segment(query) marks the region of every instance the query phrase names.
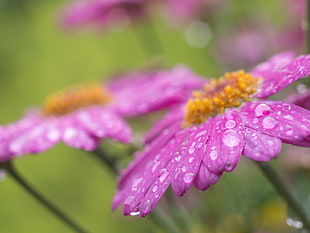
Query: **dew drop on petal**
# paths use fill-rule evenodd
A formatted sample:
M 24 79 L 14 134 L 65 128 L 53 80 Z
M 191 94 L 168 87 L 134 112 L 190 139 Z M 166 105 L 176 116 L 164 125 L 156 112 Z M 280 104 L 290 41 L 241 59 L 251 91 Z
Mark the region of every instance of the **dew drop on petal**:
M 213 149 L 210 153 L 210 157 L 212 160 L 216 160 L 218 157 L 218 152 L 214 150 Z
M 261 104 L 257 105 L 254 111 L 256 116 L 260 116 L 267 115 L 271 112 L 271 108 L 268 105 L 264 104 Z
M 275 118 L 269 117 L 265 117 L 267 118 L 264 118 L 262 122 L 264 130 L 265 129 L 272 129 L 276 127 L 278 123 L 277 120 L 273 119 Z
M 188 163 L 192 163 L 194 159 L 194 157 L 192 157 L 188 159 Z
M 224 132 L 222 136 L 222 140 L 225 145 L 229 147 L 233 147 L 238 146 L 241 140 L 239 135 L 238 134 L 235 130 L 228 130 Z
M 144 203 L 143 210 L 144 208 L 144 212 L 149 212 L 151 208 L 151 202 L 152 201 L 148 200 Z
M 225 123 L 225 127 L 229 129 L 234 128 L 236 126 L 236 122 L 233 120 L 229 120 Z
M 152 173 L 154 173 L 157 168 L 160 164 L 160 162 L 156 162 L 153 166 L 152 169 Z
M 288 120 L 293 120 L 294 118 L 290 115 L 285 115 L 284 118 Z
M 136 216 L 140 214 L 140 211 L 134 211 L 129 214 L 131 216 Z
M 169 173 L 166 169 L 162 169 L 161 172 L 161 174 L 159 178 L 159 181 L 162 182 L 165 180 L 166 180 L 167 176 L 168 178 Z
M 153 194 L 154 193 L 158 190 L 158 186 L 154 186 L 152 189 Z
M 175 161 L 180 161 L 181 157 L 181 155 L 177 156 L 173 159 L 175 159 Z
M 195 151 L 195 149 L 192 145 L 190 148 L 189 146 L 188 152 L 189 154 L 193 154 Z
M 185 166 L 182 167 L 182 172 L 185 172 L 187 169 L 187 167 Z
M 286 133 L 286 135 L 290 136 L 293 135 L 294 131 L 291 129 L 292 130 L 288 130 Z
M 254 118 L 252 122 L 255 124 L 258 123 L 259 119 L 258 118 Z
M 183 181 L 188 184 L 189 184 L 193 181 L 194 177 L 194 174 L 192 173 L 186 173 L 184 177 L 183 176 Z

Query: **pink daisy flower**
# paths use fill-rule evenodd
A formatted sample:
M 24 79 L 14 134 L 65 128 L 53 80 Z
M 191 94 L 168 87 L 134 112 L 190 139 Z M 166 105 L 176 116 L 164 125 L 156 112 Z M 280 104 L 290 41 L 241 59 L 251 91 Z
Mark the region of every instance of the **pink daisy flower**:
M 123 24 L 140 19 L 144 15 L 145 7 L 145 1 L 141 0 L 79 0 L 74 2 L 67 6 L 63 14 L 63 23 L 65 27 L 74 28 L 80 26 L 86 25 L 91 26 L 99 26 L 103 28 L 112 24 L 118 23 Z
M 146 147 L 134 160 L 124 172 L 118 181 L 118 191 L 113 200 L 113 210 L 123 202 L 123 211 L 125 215 L 135 215 L 146 216 L 155 206 L 170 184 L 177 195 L 182 196 L 192 184 L 200 190 L 204 190 L 217 182 L 224 171 L 229 172 L 235 168 L 242 154 L 254 160 L 261 161 L 268 161 L 276 157 L 281 150 L 282 142 L 303 146 L 310 146 L 310 111 L 292 104 L 279 101 L 267 100 L 266 98 L 275 94 L 298 79 L 308 76 L 310 72 L 310 55 L 304 55 L 294 58 L 293 53 L 282 53 L 255 67 L 248 73 L 241 71 L 226 73 L 223 77 L 201 86 L 201 89 L 193 92 L 193 97 L 188 100 L 186 105 L 172 111 L 156 124 L 146 138 Z
M 14 123 L 0 127 L 0 162 L 8 160 L 15 156 L 31 153 L 39 153 L 48 149 L 57 143 L 61 141 L 68 145 L 79 149 L 92 150 L 97 147 L 100 139 L 107 138 L 111 138 L 119 142 L 128 143 L 132 140 L 132 136 L 131 129 L 122 118 L 124 116 L 134 116 L 169 107 L 177 103 L 183 102 L 190 94 L 191 90 L 200 86 L 203 80 L 183 66 L 177 66 L 172 69 L 154 72 L 149 72 L 137 74 L 130 74 L 121 79 L 108 83 L 105 88 L 101 83 L 76 87 L 66 91 L 58 93 L 49 97 L 41 108 L 31 110 L 20 120 Z

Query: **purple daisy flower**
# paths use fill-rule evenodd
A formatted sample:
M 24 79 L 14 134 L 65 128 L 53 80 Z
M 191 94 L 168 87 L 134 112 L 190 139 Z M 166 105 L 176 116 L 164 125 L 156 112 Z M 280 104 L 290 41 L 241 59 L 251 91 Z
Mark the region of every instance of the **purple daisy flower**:
M 57 94 L 49 97 L 46 102 L 41 108 L 32 110 L 28 113 L 20 120 L 14 123 L 0 127 L 0 162 L 8 160 L 14 156 L 18 156 L 28 153 L 39 153 L 48 149 L 57 143 L 61 141 L 68 145 L 79 149 L 90 150 L 96 149 L 101 138 L 111 138 L 119 142 L 128 143 L 132 140 L 132 136 L 131 129 L 122 118 L 125 116 L 134 116 L 169 107 L 177 103 L 183 102 L 190 94 L 191 90 L 200 86 L 204 82 L 201 78 L 191 72 L 186 68 L 182 66 L 177 66 L 170 70 L 125 75 L 125 77 L 109 83 L 105 87 L 101 84 L 97 84 L 81 86 Z
M 204 190 L 217 182 L 224 171 L 229 172 L 235 168 L 242 154 L 254 160 L 261 161 L 268 161 L 276 157 L 281 150 L 282 142 L 303 146 L 310 146 L 310 111 L 292 104 L 278 101 L 268 100 L 266 98 L 278 92 L 298 79 L 308 76 L 310 72 L 310 55 L 304 55 L 294 58 L 293 54 L 288 52 L 277 55 L 257 66 L 248 73 L 241 71 L 227 73 L 222 77 L 203 86 L 197 91 L 193 91 L 193 97 L 188 100 L 187 104 L 172 111 L 156 124 L 146 138 L 146 147 L 127 168 L 120 178 L 118 184 L 118 191 L 113 200 L 113 210 L 123 202 L 123 211 L 125 215 L 135 215 L 146 216 L 155 206 L 170 184 L 177 195 L 182 196 L 192 184 L 200 190 Z

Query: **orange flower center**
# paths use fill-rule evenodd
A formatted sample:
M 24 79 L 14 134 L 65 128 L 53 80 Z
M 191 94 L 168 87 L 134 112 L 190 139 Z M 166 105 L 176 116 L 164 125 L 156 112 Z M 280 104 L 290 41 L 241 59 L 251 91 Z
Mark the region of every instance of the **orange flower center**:
M 199 124 L 206 121 L 209 117 L 224 113 L 225 109 L 230 108 L 236 107 L 240 106 L 243 102 L 250 101 L 252 95 L 257 91 L 259 78 L 255 77 L 248 73 L 246 73 L 242 70 L 229 73 L 225 73 L 224 76 L 216 80 L 212 79 L 211 83 L 205 85 L 203 90 L 193 92 L 193 98 L 187 101 L 186 112 L 183 122 L 183 126 L 186 127 L 193 124 Z
M 90 85 L 83 85 L 72 88 L 62 92 L 57 93 L 48 97 L 44 104 L 42 108 L 42 112 L 44 116 L 50 116 L 54 115 L 58 116 L 67 114 L 81 108 L 90 106 L 95 105 L 104 105 L 111 101 L 111 96 L 107 89 L 100 84 L 92 84 Z

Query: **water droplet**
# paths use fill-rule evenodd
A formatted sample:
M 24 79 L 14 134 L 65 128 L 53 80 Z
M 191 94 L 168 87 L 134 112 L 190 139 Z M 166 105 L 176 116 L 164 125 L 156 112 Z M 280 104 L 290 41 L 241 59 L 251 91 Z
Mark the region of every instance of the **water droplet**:
M 258 118 L 254 118 L 252 122 L 255 124 L 258 123 L 259 119 Z
M 166 169 L 162 169 L 161 172 L 161 174 L 159 178 L 159 181 L 162 182 L 165 180 L 166 180 L 167 176 L 168 178 L 169 173 Z
M 187 169 L 187 167 L 185 166 L 182 167 L 182 172 L 185 172 Z
M 258 116 L 269 115 L 271 111 L 271 109 L 268 105 L 264 104 L 261 104 L 257 105 L 254 111 L 256 116 Z
M 265 129 L 272 129 L 276 127 L 278 123 L 277 120 L 273 119 L 275 118 L 269 117 L 265 117 L 267 118 L 264 118 L 262 122 L 264 130 Z
M 195 149 L 192 145 L 190 148 L 189 146 L 188 152 L 189 154 L 193 154 L 195 151 Z
M 129 205 L 134 201 L 135 197 L 136 196 L 128 196 L 124 202 L 125 205 Z
M 282 109 L 286 110 L 290 110 L 291 108 L 291 106 L 289 104 L 285 103 L 281 106 L 282 108 Z
M 233 147 L 238 146 L 241 140 L 239 135 L 238 134 L 235 130 L 228 130 L 224 132 L 222 136 L 222 140 L 225 145 L 229 147 Z
M 158 190 L 158 186 L 154 186 L 152 189 L 153 194 L 154 193 Z
M 291 129 L 292 130 L 288 130 L 286 133 L 286 135 L 290 136 L 293 135 L 294 131 Z
M 210 157 L 212 160 L 216 160 L 218 157 L 218 152 L 214 150 L 213 149 L 210 153 Z
M 133 183 L 132 187 L 132 191 L 137 191 L 138 187 L 138 186 L 141 182 L 143 179 L 141 176 L 140 178 L 136 179 Z
M 229 120 L 225 123 L 225 127 L 229 129 L 234 128 L 236 126 L 236 122 L 233 120 Z
M 284 118 L 288 120 L 293 120 L 294 118 L 290 115 L 285 115 Z
M 150 200 L 146 200 L 146 201 L 143 206 L 143 212 L 146 213 L 150 212 L 151 208 L 151 201 Z
M 181 155 L 177 156 L 173 159 L 175 159 L 175 161 L 180 161 L 181 157 Z
M 140 214 L 140 211 L 134 211 L 129 214 L 131 216 L 136 216 Z
M 192 163 L 194 159 L 194 157 L 192 157 L 188 159 L 188 163 Z
M 192 173 L 186 173 L 184 177 L 183 176 L 183 181 L 188 184 L 189 184 L 193 181 L 194 177 L 194 174 Z
M 156 169 L 157 169 L 161 162 L 159 162 L 159 161 L 155 163 L 152 168 L 152 173 L 154 173 Z

